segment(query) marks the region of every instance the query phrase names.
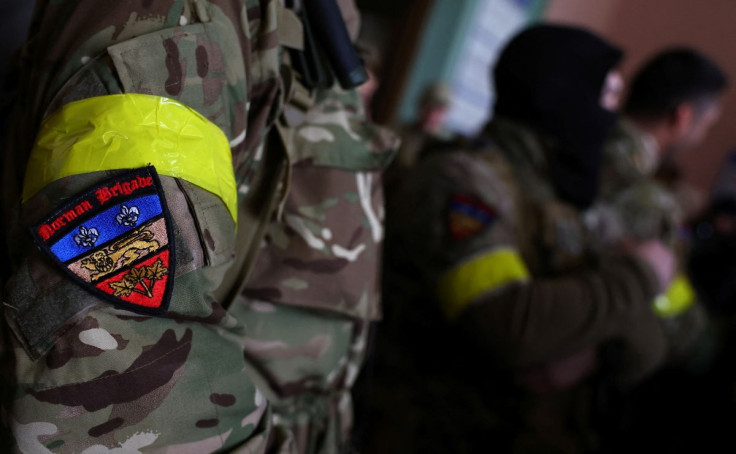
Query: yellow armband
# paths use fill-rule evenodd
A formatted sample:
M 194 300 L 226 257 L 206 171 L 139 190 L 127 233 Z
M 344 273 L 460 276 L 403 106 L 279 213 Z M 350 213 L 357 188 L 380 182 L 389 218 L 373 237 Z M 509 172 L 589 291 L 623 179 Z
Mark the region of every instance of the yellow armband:
M 159 174 L 181 178 L 201 187 L 219 196 L 236 222 L 237 220 L 237 196 L 231 151 L 225 134 L 214 124 L 194 110 L 174 100 L 157 96 L 138 94 L 124 94 L 89 98 L 67 104 L 44 120 L 29 160 L 24 181 L 23 200 L 27 200 L 48 184 L 64 177 L 97 171 L 138 168 L 153 165 Z
M 686 276 L 682 275 L 678 275 L 671 283 L 665 294 L 660 295 L 655 298 L 654 305 L 655 312 L 659 317 L 664 318 L 674 317 L 686 311 L 695 304 L 696 298 L 695 292 Z
M 440 303 L 444 312 L 449 319 L 455 319 L 478 297 L 483 294 L 500 288 L 515 282 L 525 282 L 529 280 L 530 274 L 522 259 L 516 250 L 509 248 L 500 248 L 491 252 L 475 257 L 451 270 L 441 277 L 438 284 L 438 294 Z

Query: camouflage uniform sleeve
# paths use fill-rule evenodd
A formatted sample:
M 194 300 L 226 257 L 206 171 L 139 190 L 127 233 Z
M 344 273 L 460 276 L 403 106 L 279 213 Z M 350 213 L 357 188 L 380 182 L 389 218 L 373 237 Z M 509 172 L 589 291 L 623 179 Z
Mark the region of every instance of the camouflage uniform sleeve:
M 156 207 L 169 206 L 167 222 L 144 224 L 144 205 L 128 204 L 105 225 L 121 229 L 135 225 L 136 232 L 122 240 L 99 226 L 90 226 L 86 197 L 51 219 L 52 228 L 84 219 L 68 248 L 86 247 L 97 250 L 92 256 L 63 256 L 35 247 L 28 229 L 93 187 L 103 190 L 101 184 L 150 158 L 143 149 L 126 155 L 132 161 L 117 168 L 86 169 L 45 182 L 22 202 L 20 183 L 3 194 L 12 272 L 3 289 L 4 315 L 0 331 L 3 452 L 139 452 L 143 451 L 210 452 L 239 448 L 251 452 L 264 452 L 267 438 L 269 405 L 251 378 L 254 367 L 243 355 L 243 325 L 212 295 L 233 260 L 236 224 L 220 196 L 187 179 L 161 173 Z M 225 152 L 225 174 L 237 173 L 242 184 L 259 169 L 255 151 L 275 99 L 277 66 L 274 33 L 275 1 L 144 1 L 99 3 L 86 1 L 38 1 L 32 37 L 26 49 L 16 126 L 3 159 L 17 164 L 3 169 L 20 173 L 14 180 L 20 182 L 42 120 L 72 112 L 78 106 L 89 106 L 101 99 L 157 99 L 159 106 L 176 107 L 214 128 L 217 138 L 205 150 Z M 168 293 L 168 310 L 133 312 L 105 299 L 96 289 L 130 299 Z M 156 131 L 145 137 L 120 134 L 109 130 L 103 154 L 112 158 L 126 151 L 127 145 L 139 140 L 151 149 L 164 145 Z M 98 126 L 97 121 L 113 118 L 112 114 L 89 118 L 72 141 L 60 127 L 49 146 L 76 146 Z M 250 77 L 253 60 L 270 50 L 276 67 L 260 67 L 256 77 Z M 168 255 L 161 261 L 147 261 L 162 246 Z M 46 169 L 30 165 L 29 174 L 43 175 Z M 166 130 L 155 114 L 149 124 Z M 120 182 L 139 189 L 141 179 Z M 113 278 L 123 265 L 126 278 Z M 67 115 L 66 120 L 85 120 L 84 116 Z M 180 158 L 173 147 L 168 162 Z M 184 145 L 188 124 L 179 137 Z M 211 154 L 200 152 L 198 157 L 206 161 Z M 241 216 L 239 226 L 250 222 Z
M 458 321 L 477 343 L 504 363 L 513 367 L 526 367 L 561 359 L 589 348 L 596 348 L 606 341 L 619 340 L 635 348 L 627 350 L 627 356 L 620 372 L 623 379 L 635 379 L 651 371 L 662 359 L 665 346 L 658 325 L 649 305 L 657 290 L 656 281 L 644 264 L 628 258 L 609 258 L 597 269 L 552 279 L 534 279 L 529 282 L 508 286 L 493 293 L 480 295 Z
M 602 179 L 601 192 L 604 197 L 619 191 L 649 175 L 655 171 L 658 159 L 656 141 L 651 137 L 646 135 L 627 120 L 621 119 L 618 123 L 616 128 L 607 141 L 604 148 L 604 165 L 602 171 Z
M 547 278 L 536 276 L 530 260 L 529 246 L 518 239 L 519 226 L 535 222 L 523 213 L 512 181 L 502 163 L 490 162 L 489 158 L 457 153 L 450 157 L 441 157 L 424 167 L 422 182 L 408 182 L 405 192 L 413 193 L 414 221 L 406 219 L 407 248 L 423 251 L 415 263 L 424 270 L 425 282 L 435 283 L 437 299 L 449 319 L 454 320 L 469 337 L 493 357 L 510 367 L 519 368 L 561 359 L 599 345 L 606 340 L 624 338 L 639 347 L 628 357 L 625 369 L 636 375 L 651 369 L 661 358 L 663 345 L 649 303 L 657 292 L 657 281 L 647 266 L 633 259 L 610 257 L 595 269 Z
M 5 316 L 0 329 L 2 388 L 2 452 L 342 452 L 350 443 L 351 410 L 350 391 L 364 355 L 368 322 L 379 317 L 377 268 L 383 231 L 383 213 L 380 171 L 391 157 L 392 138 L 366 121 L 355 91 L 319 90 L 300 127 L 285 127 L 281 113 L 289 97 L 282 45 L 296 36 L 279 27 L 293 18 L 278 0 L 141 0 L 100 5 L 81 0 L 39 2 L 34 37 L 28 51 L 18 130 L 8 154 L 18 187 L 4 195 L 3 208 L 11 212 L 12 275 L 4 289 Z M 169 148 L 155 165 L 161 181 L 158 203 L 168 205 L 167 227 L 137 232 L 124 242 L 88 222 L 86 196 L 117 187 L 101 184 L 147 162 L 153 149 Z M 44 143 L 79 156 L 79 143 L 96 136 L 90 160 L 77 159 L 77 171 L 48 179 L 32 153 L 29 167 L 39 171 L 37 190 L 21 203 L 21 177 L 40 125 L 53 133 Z M 71 248 L 86 247 L 83 255 L 53 256 L 35 247 L 27 230 L 49 215 Z M 100 130 L 100 126 L 122 112 L 140 114 L 152 128 L 141 137 L 126 133 L 127 121 L 119 122 L 120 129 Z M 147 304 L 152 295 L 167 293 L 168 308 L 153 311 L 102 298 L 98 290 Z M 145 211 L 128 203 L 106 224 L 142 227 Z M 108 100 L 117 108 L 94 116 L 80 115 L 79 106 L 92 107 Z M 160 114 L 171 107 L 183 113 L 190 123 L 167 123 Z M 167 246 L 170 262 L 148 262 L 148 251 Z M 161 168 L 198 163 L 186 177 Z M 89 161 L 102 155 L 118 164 L 89 169 Z M 177 154 L 180 149 L 204 139 L 194 156 Z M 216 174 L 209 189 L 199 181 L 204 174 Z M 76 129 L 48 127 L 50 118 L 63 126 L 74 122 Z M 108 280 L 122 265 L 128 278 Z M 212 136 L 199 134 L 196 125 L 206 125 Z M 128 145 L 135 141 L 144 146 L 133 153 Z M 162 140 L 176 124 L 174 140 Z M 142 108 L 153 99 L 157 109 Z M 344 13 L 355 12 L 348 0 Z M 67 211 L 57 210 L 75 200 Z
M 595 235 L 595 240 L 601 248 L 619 247 L 621 242 L 659 240 L 675 250 L 680 259 L 679 268 L 680 272 L 670 287 L 653 301 L 653 308 L 658 317 L 667 338 L 668 348 L 668 363 L 702 371 L 713 357 L 713 339 L 707 315 L 685 273 L 684 266 L 688 252 L 683 235 L 684 210 L 673 193 L 652 179 L 657 163 L 656 143 L 629 121 L 621 120 L 615 133 L 607 144 L 602 187 L 602 200 L 588 215 L 589 226 Z
M 380 318 L 379 277 L 380 254 L 383 237 L 383 194 L 381 184 L 381 171 L 392 157 L 396 142 L 392 134 L 367 122 L 362 112 L 358 92 L 334 89 L 317 91 L 316 102 L 306 113 L 303 122 L 288 129 L 287 140 L 292 161 L 290 183 L 278 216 L 270 222 L 247 284 L 229 311 L 249 327 L 244 347 L 245 356 L 255 361 L 267 382 L 260 388 L 271 404 L 276 434 L 291 434 L 299 453 L 322 452 L 345 452 L 351 442 L 352 414 L 351 389 L 361 368 L 367 346 L 370 321 Z
M 679 273 L 668 289 L 653 300 L 653 308 L 659 319 L 668 340 L 668 361 L 673 365 L 678 365 L 701 371 L 713 357 L 713 342 L 708 317 L 702 304 L 698 302 L 697 296 L 684 270 L 684 263 L 687 252 L 682 236 L 683 213 L 674 196 L 663 187 L 648 179 L 641 179 L 638 183 L 619 192 L 611 200 L 607 208 L 611 213 L 611 221 L 619 225 L 619 233 L 607 242 L 615 244 L 623 239 L 638 241 L 660 240 L 676 251 L 679 258 Z

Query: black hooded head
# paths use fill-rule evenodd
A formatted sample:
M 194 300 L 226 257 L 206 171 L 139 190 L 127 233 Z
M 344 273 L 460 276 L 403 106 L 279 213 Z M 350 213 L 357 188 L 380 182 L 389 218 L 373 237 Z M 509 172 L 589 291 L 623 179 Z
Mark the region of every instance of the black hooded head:
M 513 38 L 503 50 L 493 72 L 496 92 L 495 114 L 520 122 L 545 136 L 554 144 L 548 157 L 550 177 L 559 197 L 582 209 L 588 206 L 596 199 L 603 144 L 615 121 L 615 115 L 601 107 L 600 98 L 607 74 L 617 65 L 622 56 L 621 51 L 590 32 L 580 28 L 552 25 L 538 25 L 526 29 Z

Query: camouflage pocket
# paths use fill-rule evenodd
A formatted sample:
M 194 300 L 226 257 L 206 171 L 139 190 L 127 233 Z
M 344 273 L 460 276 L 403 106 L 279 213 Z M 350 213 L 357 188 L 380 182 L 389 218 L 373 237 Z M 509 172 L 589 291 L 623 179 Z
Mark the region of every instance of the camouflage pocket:
M 194 109 L 221 128 L 231 142 L 245 133 L 246 78 L 245 65 L 239 43 L 238 35 L 231 21 L 214 7 L 212 21 L 165 29 L 107 47 L 108 51 L 125 92 L 148 94 L 174 99 Z
M 385 131 L 368 123 L 360 113 L 355 94 L 331 91 L 318 98 L 316 106 L 308 112 L 304 123 L 294 129 L 288 149 L 292 162 L 289 190 L 279 222 L 273 222 L 266 233 L 266 242 L 255 265 L 245 293 L 252 298 L 296 306 L 324 309 L 361 319 L 374 319 L 379 317 L 378 275 L 384 216 L 381 171 L 393 156 L 393 137 Z
M 217 6 L 208 4 L 208 21 L 161 30 L 107 47 L 124 92 L 150 94 L 176 100 L 193 109 L 216 125 L 225 133 L 236 161 L 244 159 L 242 148 L 245 139 L 247 90 L 244 59 L 239 36 L 233 21 Z M 186 198 L 202 248 L 206 265 L 213 267 L 225 267 L 233 258 L 235 247 L 235 229 L 221 200 L 214 194 L 184 179 L 178 179 L 178 186 Z M 207 278 L 219 283 L 222 277 L 214 273 Z M 254 156 L 247 155 L 244 160 L 249 161 Z

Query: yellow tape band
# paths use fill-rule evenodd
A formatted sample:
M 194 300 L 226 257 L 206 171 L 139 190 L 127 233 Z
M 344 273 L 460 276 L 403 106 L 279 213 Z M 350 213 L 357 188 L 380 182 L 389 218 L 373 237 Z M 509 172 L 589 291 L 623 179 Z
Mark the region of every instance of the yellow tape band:
M 696 294 L 687 277 L 683 275 L 678 275 L 670 285 L 666 293 L 655 298 L 654 305 L 655 312 L 659 317 L 666 318 L 673 317 L 685 312 L 696 303 Z
M 509 248 L 500 248 L 472 259 L 453 269 L 441 277 L 438 284 L 438 294 L 440 303 L 448 319 L 454 319 L 458 316 L 479 296 L 490 291 L 495 290 L 513 282 L 525 282 L 529 280 L 530 274 L 518 252 Z
M 27 200 L 53 181 L 69 176 L 98 171 L 137 168 L 152 164 L 160 174 L 184 179 L 217 195 L 223 200 L 233 219 L 237 223 L 237 194 L 230 147 L 225 134 L 213 123 L 192 109 L 174 100 L 150 95 L 125 94 L 89 98 L 67 104 L 44 120 L 29 160 L 24 182 L 23 201 Z

